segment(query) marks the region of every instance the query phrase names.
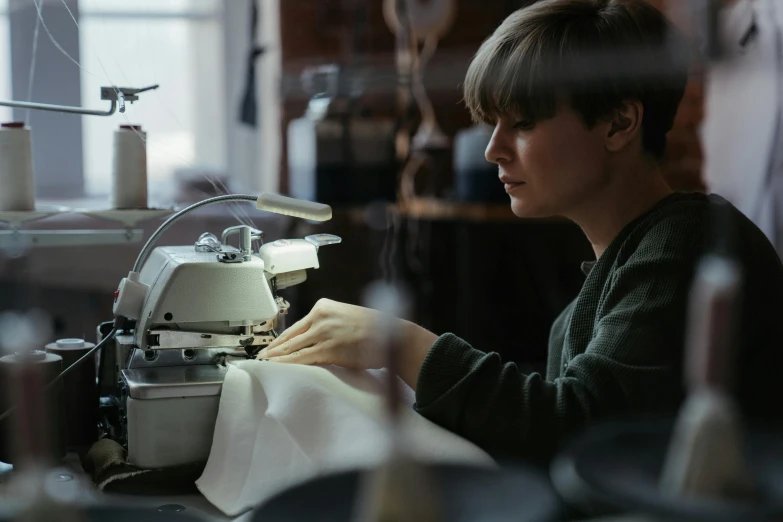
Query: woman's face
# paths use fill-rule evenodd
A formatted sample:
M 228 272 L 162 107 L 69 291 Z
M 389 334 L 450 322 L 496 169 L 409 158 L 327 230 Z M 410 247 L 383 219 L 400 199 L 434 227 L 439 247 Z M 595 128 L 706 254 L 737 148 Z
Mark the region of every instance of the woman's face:
M 599 122 L 591 129 L 587 128 L 580 116 L 567 106 L 560 105 L 554 117 L 535 122 L 506 115 L 497 120 L 491 140 L 485 151 L 486 160 L 498 164 L 499 177 L 510 197 L 512 210 L 518 217 L 529 217 L 568 216 L 572 211 L 577 209 L 609 181 L 605 166 L 607 155 L 605 144 L 609 123 Z

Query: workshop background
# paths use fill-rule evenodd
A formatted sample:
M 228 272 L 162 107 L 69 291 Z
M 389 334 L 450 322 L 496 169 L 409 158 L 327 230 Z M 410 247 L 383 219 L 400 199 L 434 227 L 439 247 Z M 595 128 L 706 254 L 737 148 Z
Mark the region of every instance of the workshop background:
M 449 139 L 445 146 L 428 152 L 428 160 L 416 175 L 413 203 L 394 213 L 394 194 L 377 186 L 336 182 L 335 173 L 348 168 L 354 176 L 397 176 L 388 128 L 404 119 L 415 132 L 419 114 L 400 115 L 395 82 L 395 36 L 386 22 L 381 1 L 337 0 L 191 0 L 123 3 L 106 0 L 42 1 L 48 27 L 33 41 L 37 16 L 33 0 L 4 0 L 0 10 L 0 98 L 89 106 L 98 105 L 97 87 L 113 83 L 134 85 L 161 84 L 127 111 L 106 119 L 0 108 L 1 121 L 24 120 L 34 128 L 33 144 L 37 192 L 44 202 L 78 208 L 106 207 L 110 181 L 111 133 L 120 123 L 141 124 L 147 133 L 151 201 L 160 206 L 183 205 L 217 192 L 275 192 L 297 196 L 308 193 L 333 206 L 335 218 L 322 226 L 242 208 L 267 238 L 301 237 L 314 231 L 338 234 L 344 241 L 319 253 L 322 268 L 310 272 L 308 281 L 285 292 L 292 306 L 288 324 L 304 315 L 320 297 L 360 304 L 364 287 L 378 277 L 403 281 L 415 299 L 413 320 L 439 333 L 453 332 L 485 351 L 495 351 L 529 369 L 542 367 L 550 322 L 578 292 L 583 280 L 580 263 L 593 257 L 591 248 L 577 227 L 560 219 L 532 220 L 514 218 L 493 168 L 475 151 L 486 131 L 472 124 L 461 100 L 460 84 L 474 51 L 508 14 L 528 2 L 457 0 L 455 18 L 426 66 L 424 84 L 440 128 Z M 94 341 L 96 325 L 111 318 L 112 297 L 118 281 L 128 272 L 142 244 L 0 251 L 0 310 L 42 307 L 52 318 L 52 338 L 79 337 Z M 675 190 L 704 190 L 698 128 L 703 116 L 702 85 L 695 70 L 670 138 L 663 171 Z M 351 112 L 336 117 L 360 119 L 376 150 L 366 169 L 346 166 L 345 144 L 339 135 L 327 143 L 315 143 L 312 117 L 313 98 L 348 99 Z M 185 219 L 164 235 L 163 244 L 191 244 L 206 230 L 217 234 L 236 223 L 235 208 L 212 208 Z M 73 213 L 27 225 L 34 229 L 112 228 L 116 225 Z M 149 220 L 142 224 L 147 237 L 161 222 Z M 37 62 L 31 74 L 32 46 L 37 45 Z M 324 164 L 308 182 L 308 167 Z M 46 33 L 52 33 L 68 56 L 56 48 Z

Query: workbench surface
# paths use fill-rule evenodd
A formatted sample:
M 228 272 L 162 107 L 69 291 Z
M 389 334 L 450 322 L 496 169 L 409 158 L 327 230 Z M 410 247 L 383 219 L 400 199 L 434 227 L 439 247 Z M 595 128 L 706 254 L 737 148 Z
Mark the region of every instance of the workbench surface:
M 213 506 L 201 495 L 165 496 L 136 496 L 120 494 L 107 494 L 100 491 L 93 485 L 88 475 L 84 472 L 76 455 L 69 454 L 60 467 L 52 470 L 54 493 L 71 491 L 74 487 L 73 483 L 77 483 L 76 489 L 78 493 L 76 501 L 88 503 L 100 502 L 115 503 L 136 507 L 145 506 L 156 508 L 163 506 L 178 505 L 186 508 L 183 512 L 202 517 L 207 522 L 249 522 L 252 518 L 252 510 L 237 517 L 228 517 Z M 0 506 L 4 505 L 10 497 L 9 486 L 13 479 L 13 471 L 10 465 L 0 462 Z

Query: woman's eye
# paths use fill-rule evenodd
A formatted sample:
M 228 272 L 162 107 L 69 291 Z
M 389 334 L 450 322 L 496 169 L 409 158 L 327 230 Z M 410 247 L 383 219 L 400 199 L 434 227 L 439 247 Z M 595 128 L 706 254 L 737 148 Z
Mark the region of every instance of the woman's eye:
M 531 120 L 520 120 L 514 124 L 513 128 L 517 130 L 528 130 L 532 129 L 535 123 Z

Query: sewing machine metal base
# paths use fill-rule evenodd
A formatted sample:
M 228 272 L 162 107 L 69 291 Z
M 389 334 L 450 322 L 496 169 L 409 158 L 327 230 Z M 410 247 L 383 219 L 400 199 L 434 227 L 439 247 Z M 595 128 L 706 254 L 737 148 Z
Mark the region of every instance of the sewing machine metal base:
M 217 366 L 195 365 L 122 370 L 123 399 L 127 436 L 129 463 L 140 468 L 161 468 L 208 460 L 218 409 L 225 369 Z
M 111 430 L 114 438 L 127 447 L 129 463 L 144 469 L 162 468 L 197 462 L 206 462 L 209 454 L 225 371 L 225 367 L 220 364 L 227 359 L 242 359 L 248 357 L 244 351 L 227 349 L 200 349 L 140 350 L 133 347 L 133 334 L 119 335 L 106 349 L 107 361 L 103 370 L 104 378 L 119 384 L 118 390 L 108 394 L 116 396 L 119 414 Z

